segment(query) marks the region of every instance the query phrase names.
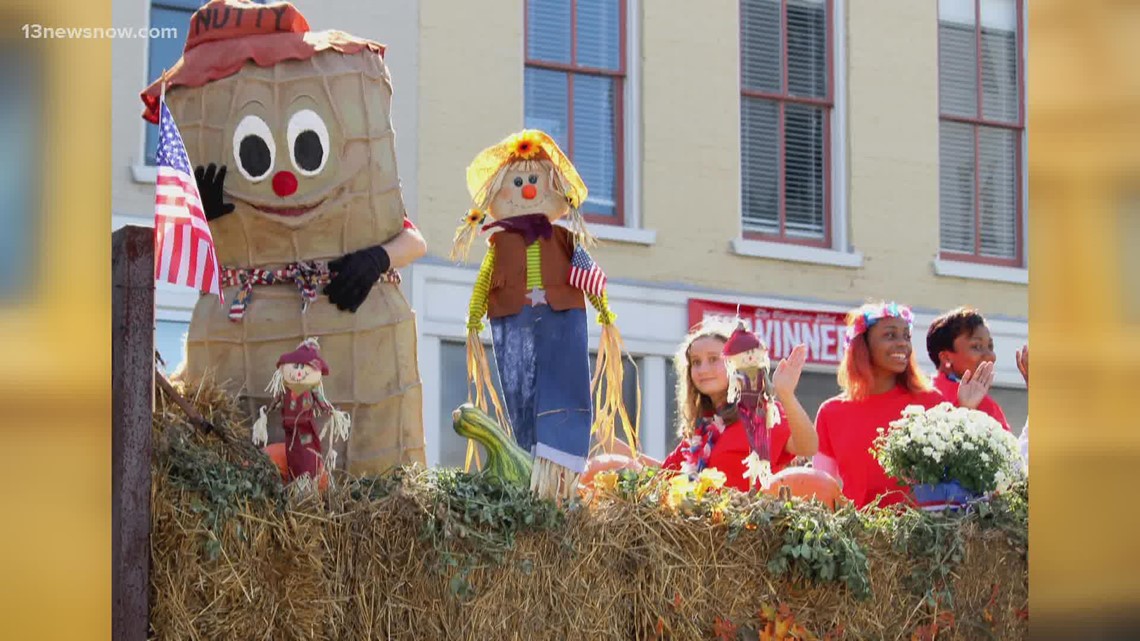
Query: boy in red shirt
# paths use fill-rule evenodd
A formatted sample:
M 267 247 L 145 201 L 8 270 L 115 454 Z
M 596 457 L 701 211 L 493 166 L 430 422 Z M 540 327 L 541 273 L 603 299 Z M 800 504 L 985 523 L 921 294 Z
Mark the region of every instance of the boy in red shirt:
M 932 382 L 934 386 L 947 401 L 958 405 L 958 388 L 960 383 L 979 371 L 979 365 L 985 362 L 992 363 L 996 360 L 993 339 L 982 315 L 972 308 L 960 307 L 937 317 L 930 326 L 927 336 L 927 346 L 928 354 L 938 371 Z M 1011 429 L 1001 407 L 988 394 L 973 408 L 984 412 L 999 422 L 1007 432 Z

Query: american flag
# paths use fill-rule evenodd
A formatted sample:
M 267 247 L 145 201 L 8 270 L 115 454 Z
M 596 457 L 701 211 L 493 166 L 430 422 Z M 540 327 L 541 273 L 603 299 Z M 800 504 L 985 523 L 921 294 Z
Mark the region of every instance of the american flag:
M 155 205 L 155 280 L 196 288 L 201 292 L 216 293 L 221 299 L 220 274 L 211 233 L 202 206 L 198 189 L 184 145 L 175 123 L 165 103 L 160 104 L 159 143 L 156 156 L 157 170 Z
M 605 288 L 607 278 L 601 269 L 581 246 L 576 246 L 571 258 L 570 284 L 588 294 L 601 296 Z

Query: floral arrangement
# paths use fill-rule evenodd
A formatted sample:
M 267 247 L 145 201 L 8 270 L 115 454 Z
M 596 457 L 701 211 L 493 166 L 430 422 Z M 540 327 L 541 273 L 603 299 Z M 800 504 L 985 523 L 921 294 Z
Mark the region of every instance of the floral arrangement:
M 846 328 L 844 340 L 844 348 L 849 348 L 854 339 L 865 332 L 880 320 L 884 318 L 901 318 L 911 327 L 914 321 L 913 313 L 909 307 L 894 302 L 884 303 L 881 307 L 861 313 L 849 322 Z
M 660 484 L 652 483 L 657 489 L 660 504 L 672 512 L 688 516 L 711 514 L 715 520 L 720 517 L 732 494 L 724 490 L 726 475 L 715 468 L 706 468 L 693 477 L 683 474 L 671 475 Z M 596 492 L 614 497 L 632 498 L 647 488 L 644 482 L 657 476 L 654 472 L 644 476 L 630 471 L 601 471 L 594 477 L 593 486 Z
M 943 403 L 929 409 L 914 404 L 905 408 L 900 419 L 892 422 L 889 429 L 880 428 L 872 452 L 888 474 L 909 483 L 931 485 L 956 482 L 964 489 L 977 495 L 1005 489 L 1021 476 L 1021 469 L 1016 437 L 1004 430 L 996 420 L 981 411 L 955 407 L 949 403 Z

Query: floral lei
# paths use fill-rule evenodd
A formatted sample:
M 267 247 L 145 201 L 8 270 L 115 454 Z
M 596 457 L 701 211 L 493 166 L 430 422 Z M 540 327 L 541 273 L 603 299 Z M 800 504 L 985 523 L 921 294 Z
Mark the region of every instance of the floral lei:
M 691 435 L 685 441 L 686 446 L 682 451 L 682 458 L 681 469 L 682 473 L 694 478 L 707 467 L 708 461 L 715 444 L 726 428 L 724 420 L 718 413 L 712 416 L 700 418 Z
M 880 320 L 884 318 L 902 318 L 909 326 L 913 326 L 913 314 L 909 307 L 893 302 L 883 304 L 880 308 L 865 312 L 856 317 L 846 328 L 844 348 L 849 348 L 854 339 L 865 332 Z

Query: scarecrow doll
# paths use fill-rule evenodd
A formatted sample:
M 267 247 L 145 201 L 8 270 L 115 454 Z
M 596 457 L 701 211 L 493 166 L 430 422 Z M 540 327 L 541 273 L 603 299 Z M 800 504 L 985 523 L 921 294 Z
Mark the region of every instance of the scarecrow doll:
M 468 375 L 475 388 L 476 403 L 484 409 L 489 396 L 502 423 L 508 423 L 518 444 L 535 456 L 530 488 L 547 498 L 567 498 L 575 491 L 577 475 L 585 470 L 592 432 L 601 439 L 613 438 L 616 417 L 621 416 L 629 444 L 635 443 L 636 427 L 631 425 L 622 400 L 622 344 L 607 300 L 605 275 L 585 250 L 594 242 L 579 211 L 588 191 L 573 165 L 548 133 L 526 129 L 479 153 L 467 169 L 467 186 L 475 206 L 457 232 L 452 257 L 465 259 L 473 239 L 480 231 L 489 232 L 488 247 L 477 277 L 467 319 Z M 506 407 L 505 415 L 490 381 L 490 373 L 480 337 L 484 316 L 489 318 L 498 373 Z M 602 331 L 596 370 L 590 378 L 586 301 L 597 311 Z
M 281 356 L 277 362 L 277 368 L 267 389 L 274 400 L 269 407 L 262 406 L 253 428 L 253 443 L 264 446 L 267 442 L 267 412 L 280 410 L 284 434 L 288 481 L 299 479 L 307 475 L 314 481 L 321 478 L 324 468 L 333 469 L 337 452 L 331 448 L 326 459 L 323 443 L 331 429 L 333 440 L 347 441 L 351 423 L 347 413 L 335 409 L 326 397 L 321 379 L 329 374 L 329 367 L 320 354 L 318 340 L 310 337 L 300 344 L 298 348 Z M 316 422 L 320 419 L 327 419 L 324 428 L 318 431 Z
M 210 296 L 199 299 L 187 336 L 184 380 L 210 376 L 244 396 L 250 414 L 270 400 L 264 393 L 276 358 L 312 334 L 321 336 L 325 356 L 342 366 L 324 381 L 329 400 L 350 414 L 355 428 L 345 451 L 349 473 L 374 474 L 410 462 L 424 463 L 421 385 L 417 364 L 415 315 L 400 289 L 397 269 L 410 263 L 427 251 L 421 235 L 406 218 L 397 169 L 390 111 L 392 91 L 383 45 L 335 30 L 312 32 L 304 16 L 290 3 L 257 4 L 246 0 L 211 0 L 192 15 L 182 59 L 142 94 L 146 118 L 155 123 L 164 84 L 166 103 L 181 130 L 189 157 L 197 165 L 196 180 L 220 265 L 225 306 Z
M 769 392 L 768 375 L 771 366 L 767 348 L 757 334 L 747 330 L 742 321 L 738 325 L 724 345 L 723 352 L 729 376 L 729 389 L 728 400 L 734 403 L 744 422 L 750 446 L 760 459 L 768 460 L 768 432 L 779 420 L 778 409 Z

